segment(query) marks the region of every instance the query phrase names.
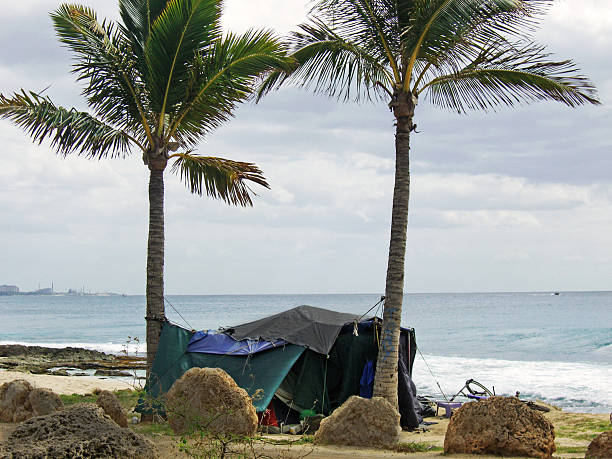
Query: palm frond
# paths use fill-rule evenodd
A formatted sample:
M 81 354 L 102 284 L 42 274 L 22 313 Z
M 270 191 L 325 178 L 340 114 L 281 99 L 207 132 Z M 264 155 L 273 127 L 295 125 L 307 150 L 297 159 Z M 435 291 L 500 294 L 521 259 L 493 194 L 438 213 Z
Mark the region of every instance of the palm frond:
M 183 100 L 184 90 L 183 83 L 187 80 L 192 60 L 197 53 L 204 52 L 210 48 L 214 42 L 220 38 L 221 31 L 220 27 L 221 3 L 217 0 L 173 0 L 168 2 L 166 6 L 151 26 L 151 32 L 145 46 L 145 53 L 148 69 L 146 79 L 150 90 L 153 107 L 160 115 L 160 127 L 161 129 L 165 113 L 174 113 L 177 105 Z
M 122 33 L 114 27 L 112 23 L 99 23 L 94 11 L 84 6 L 65 4 L 51 15 L 59 40 L 77 55 L 73 65 L 73 72 L 78 74 L 78 79 L 86 84 L 83 94 L 87 97 L 89 105 L 94 109 L 96 117 L 114 125 L 124 130 L 128 130 L 140 136 L 140 140 L 144 142 L 144 133 L 148 132 L 151 115 L 143 104 L 146 99 L 142 94 L 144 89 L 140 83 L 131 48 Z
M 289 71 L 294 61 L 286 56 L 286 46 L 269 31 L 249 31 L 242 35 L 230 34 L 222 40 L 217 41 L 206 54 L 197 54 L 192 63 L 183 102 L 178 113 L 171 121 L 171 126 L 167 138 L 173 137 L 184 146 L 193 146 L 202 136 L 233 116 L 233 111 L 239 103 L 245 101 L 252 95 L 256 81 L 269 71 L 276 69 Z
M 127 133 L 116 129 L 98 120 L 87 113 L 56 106 L 49 98 L 41 96 L 32 92 L 28 93 L 15 93 L 11 98 L 0 94 L 0 117 L 8 119 L 25 130 L 35 142 L 41 143 L 46 139 L 50 140 L 52 146 L 58 154 L 66 155 L 76 153 L 90 158 L 101 159 L 107 157 L 125 156 L 130 151 L 130 140 L 135 141 Z
M 579 74 L 576 65 L 570 60 L 557 61 L 549 60 L 551 56 L 543 47 L 529 43 L 517 46 L 505 41 L 483 50 L 476 59 L 459 71 L 435 78 L 425 85 L 421 91 L 427 90 L 429 98 L 434 105 L 453 109 L 461 113 L 471 110 L 482 109 L 486 110 L 501 105 L 511 106 L 538 100 L 552 100 L 561 102 L 571 107 L 587 104 L 599 104 L 596 89 L 586 77 Z
M 401 51 L 400 35 L 398 27 L 398 6 L 396 1 L 390 0 L 319 0 L 311 11 L 311 17 L 317 22 L 324 24 L 344 41 L 353 43 L 380 63 L 389 68 L 394 77 L 395 81 L 399 81 L 401 77 L 398 58 Z
M 121 17 L 126 30 L 132 38 L 136 48 L 142 52 L 150 33 L 152 23 L 158 18 L 168 2 L 168 0 L 119 0 L 119 8 Z
M 248 186 L 248 182 L 254 183 L 269 189 L 268 184 L 257 166 L 251 163 L 238 162 L 216 157 L 207 157 L 186 153 L 181 153 L 170 156 L 176 158 L 171 171 L 178 174 L 192 193 L 200 195 L 205 194 L 215 199 L 220 199 L 231 205 L 252 206 L 252 191 Z
M 538 24 L 541 16 L 553 0 L 433 0 L 426 2 L 416 2 L 409 25 L 402 32 L 402 39 L 407 54 L 403 58 L 407 72 L 413 72 L 417 59 L 435 65 L 454 66 L 454 70 L 461 68 L 461 62 L 466 58 L 474 58 L 468 54 L 472 47 L 465 45 L 482 44 L 497 40 L 503 36 L 515 36 L 526 37 Z M 406 82 L 410 81 L 411 76 L 416 78 L 415 74 L 407 76 Z
M 386 95 L 382 88 L 393 89 L 394 76 L 387 66 L 358 45 L 339 36 L 325 24 L 315 19 L 311 23 L 300 25 L 301 31 L 292 33 L 292 41 L 296 50 L 291 56 L 298 63 L 289 73 L 278 71 L 268 74 L 258 91 L 258 99 L 268 92 L 277 88 L 288 79 L 308 87 L 313 87 L 315 92 L 321 93 L 346 100 L 350 99 L 359 100 L 363 98 L 369 99 Z

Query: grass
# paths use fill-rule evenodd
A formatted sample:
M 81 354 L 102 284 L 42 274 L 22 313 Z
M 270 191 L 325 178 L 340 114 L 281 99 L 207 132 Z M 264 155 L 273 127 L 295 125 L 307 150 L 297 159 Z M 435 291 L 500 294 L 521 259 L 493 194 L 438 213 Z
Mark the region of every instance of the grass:
M 401 442 L 394 448 L 396 452 L 405 453 L 414 453 L 418 452 L 439 451 L 443 451 L 443 448 L 429 443 L 423 442 Z
M 556 436 L 570 438 L 576 440 L 585 440 L 589 441 L 593 439 L 602 432 L 603 432 L 611 429 L 610 422 L 606 420 L 598 420 L 590 418 L 577 418 L 576 420 L 572 420 L 567 424 L 556 426 Z
M 132 410 L 136 405 L 141 394 L 139 391 L 130 390 L 126 389 L 124 390 L 120 390 L 114 392 L 122 406 L 126 411 Z
M 134 425 L 133 429 L 137 432 L 143 434 L 151 436 L 156 436 L 163 435 L 174 436 L 174 433 L 171 428 L 168 422 L 163 422 L 159 423 L 156 422 L 152 423 L 146 423 L 138 424 Z
M 92 394 L 82 395 L 78 394 L 74 394 L 70 395 L 60 394 L 60 398 L 65 406 L 69 406 L 78 403 L 95 403 L 97 399 L 97 395 Z
M 140 393 L 136 391 L 127 389 L 123 390 L 115 391 L 114 392 L 123 408 L 127 411 L 129 411 L 134 408 L 138 400 Z M 91 394 L 81 395 L 77 394 L 67 395 L 61 394 L 60 397 L 65 406 L 69 406 L 78 403 L 95 403 L 98 397 L 96 394 Z
M 576 453 L 584 455 L 587 451 L 587 447 L 585 446 L 558 446 L 557 444 L 556 451 L 558 453 L 568 453 L 572 454 Z

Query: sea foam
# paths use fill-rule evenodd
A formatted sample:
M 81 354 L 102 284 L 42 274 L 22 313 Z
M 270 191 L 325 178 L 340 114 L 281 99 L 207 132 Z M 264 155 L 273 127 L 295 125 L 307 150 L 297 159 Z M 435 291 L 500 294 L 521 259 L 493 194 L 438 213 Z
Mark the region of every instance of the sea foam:
M 468 379 L 475 379 L 490 389 L 494 388 L 497 395 L 513 395 L 518 391 L 522 399 L 539 399 L 568 411 L 602 413 L 612 411 L 612 387 L 609 383 L 612 379 L 612 365 L 574 362 L 532 361 L 520 361 L 425 355 L 423 360 L 418 354 L 413 367 L 413 379 L 420 394 L 428 394 L 437 399 L 444 399 L 436 383 L 438 381 L 445 395 L 449 398 L 459 391 Z

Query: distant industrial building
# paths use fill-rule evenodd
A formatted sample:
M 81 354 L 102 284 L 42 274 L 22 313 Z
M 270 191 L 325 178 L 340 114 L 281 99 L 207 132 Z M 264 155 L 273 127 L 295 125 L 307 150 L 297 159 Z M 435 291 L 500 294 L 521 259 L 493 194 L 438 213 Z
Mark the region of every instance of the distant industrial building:
M 19 294 L 19 289 L 17 286 L 11 285 L 0 285 L 0 295 L 15 295 Z

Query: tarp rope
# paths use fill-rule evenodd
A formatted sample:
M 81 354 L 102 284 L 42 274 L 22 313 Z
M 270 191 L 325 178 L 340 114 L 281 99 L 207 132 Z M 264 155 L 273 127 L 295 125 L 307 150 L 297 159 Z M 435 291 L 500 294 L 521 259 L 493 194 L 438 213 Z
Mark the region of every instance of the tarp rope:
M 195 330 L 196 329 L 189 324 L 189 323 L 182 315 L 169 301 L 165 296 L 164 299 L 167 304 L 168 302 L 168 304 L 180 317 L 191 330 Z
M 432 377 L 436 383 L 442 395 L 447 402 L 449 401 L 447 397 L 443 391 L 438 381 L 434 375 L 432 371 L 424 357 L 420 350 L 419 346 L 417 345 L 416 349 L 417 349 L 420 355 L 428 369 Z
M 381 296 L 379 301 L 355 321 L 358 323 L 361 322 L 361 318 L 362 319 L 370 312 L 375 308 L 381 304 L 385 300 L 385 296 Z

